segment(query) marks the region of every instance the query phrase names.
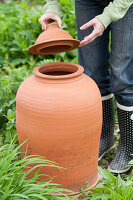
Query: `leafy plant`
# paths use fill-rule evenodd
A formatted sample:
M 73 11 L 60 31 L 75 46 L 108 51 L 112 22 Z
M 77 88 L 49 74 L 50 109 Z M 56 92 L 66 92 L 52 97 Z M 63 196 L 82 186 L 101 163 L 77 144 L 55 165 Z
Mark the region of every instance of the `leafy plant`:
M 92 193 L 85 195 L 87 196 L 83 199 L 86 200 L 97 200 L 95 199 L 102 200 L 132 200 L 133 188 L 133 179 L 131 178 L 127 178 L 126 180 L 122 180 L 121 176 L 119 174 L 117 177 L 115 176 L 107 170 L 100 167 L 99 166 L 99 171 L 102 177 L 102 178 L 98 184 L 100 183 L 104 184 L 102 186 L 98 186 L 93 189 L 90 190 Z
M 55 59 L 59 61 L 74 62 L 78 62 L 77 54 L 77 50 L 61 54 L 46 56 L 38 56 L 29 54 L 28 49 L 36 40 L 39 35 L 42 31 L 41 26 L 38 22 L 38 20 L 43 13 L 43 5 L 31 5 L 29 1 L 22 0 L 21 2 L 11 1 L 5 1 L 5 3 L 0 5 L 0 11 L 1 9 L 0 16 L 1 25 L 0 34 L 0 63 L 3 68 L 6 61 L 10 65 L 19 66 L 25 64 L 30 68 L 30 62 L 34 60 L 35 63 L 42 60 L 47 59 Z M 74 7 L 73 3 L 68 0 L 67 1 L 61 0 L 62 10 L 63 28 L 69 32 L 76 38 L 76 25 L 75 20 Z
M 45 177 L 43 181 L 42 178 L 40 182 L 39 177 L 40 179 L 39 171 L 41 167 L 55 167 L 59 169 L 60 171 L 60 168 L 56 163 L 35 155 L 27 156 L 20 160 L 20 154 L 19 150 L 20 146 L 16 147 L 14 145 L 12 141 L 11 144 L 7 144 L 1 147 L 0 150 L 0 199 L 3 200 L 22 200 L 26 199 L 39 200 L 59 200 L 63 198 L 64 197 L 66 197 L 66 199 L 70 199 L 69 197 L 63 194 L 63 192 L 67 193 L 71 191 L 59 188 L 57 188 L 58 184 L 56 184 L 52 183 L 52 178 L 50 178 L 46 180 L 46 175 L 40 175 Z M 34 167 L 30 167 L 28 166 L 34 163 Z M 32 171 L 32 177 L 31 175 L 29 179 L 29 173 L 30 175 Z M 22 169 L 27 168 L 26 172 Z M 75 198 L 70 198 L 73 199 Z
M 15 119 L 16 105 L 15 106 L 16 99 L 16 93 L 18 88 L 21 83 L 26 77 L 30 75 L 31 71 L 27 71 L 27 67 L 25 66 L 22 67 L 17 69 L 6 66 L 0 71 L 0 113 L 0 138 L 1 138 L 0 142 L 3 143 L 7 142 L 9 143 L 12 137 L 13 138 L 16 134 Z
M 129 162 L 129 166 L 133 166 L 133 159 Z M 132 155 L 133 157 L 133 154 Z

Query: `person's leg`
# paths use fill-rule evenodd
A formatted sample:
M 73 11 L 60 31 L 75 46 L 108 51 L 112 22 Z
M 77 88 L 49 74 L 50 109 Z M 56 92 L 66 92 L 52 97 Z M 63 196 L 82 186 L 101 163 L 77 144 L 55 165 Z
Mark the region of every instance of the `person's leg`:
M 102 36 L 97 38 L 91 43 L 79 48 L 79 60 L 80 64 L 84 67 L 85 73 L 86 74 L 92 78 L 97 84 L 100 90 L 102 96 L 103 110 L 103 124 L 101 137 L 100 144 L 99 158 L 101 158 L 106 152 L 106 151 L 114 145 L 113 132 L 114 134 L 114 115 L 113 100 L 110 89 L 110 84 L 109 63 L 109 48 L 108 50 L 109 42 L 109 36 L 110 28 L 108 27 Z M 103 11 L 104 7 L 101 3 L 94 0 L 76 0 L 75 3 L 76 19 L 77 23 L 78 39 L 81 40 L 92 32 L 92 27 L 82 31 L 80 30 L 80 26 L 81 26 L 92 19 L 97 15 L 101 14 Z
M 117 103 L 118 111 L 118 119 L 120 130 L 120 140 L 117 153 L 116 152 L 116 156 L 110 165 L 108 169 L 112 172 L 117 173 L 121 173 L 126 172 L 130 168 L 127 166 L 128 162 L 132 159 L 131 154 L 133 154 L 133 5 L 132 5 L 125 16 L 120 20 L 111 24 L 112 45 L 111 46 L 111 66 L 112 70 L 111 83 L 111 89 L 112 91 L 115 95 Z

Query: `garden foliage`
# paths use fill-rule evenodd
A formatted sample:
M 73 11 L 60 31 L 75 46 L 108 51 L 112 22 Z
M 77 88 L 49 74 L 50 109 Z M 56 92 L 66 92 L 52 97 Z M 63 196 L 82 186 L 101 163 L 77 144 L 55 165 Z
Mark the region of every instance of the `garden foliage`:
M 112 174 L 112 173 L 107 170 L 103 169 L 100 167 L 99 166 L 99 171 L 102 177 L 103 178 L 99 181 L 104 184 L 101 186 L 99 186 L 89 191 L 93 192 L 91 193 L 82 199 L 87 200 L 132 200 L 133 198 L 133 179 L 132 174 L 127 178 L 125 179 L 127 180 L 122 180 L 121 176 L 119 174 L 117 177 Z
M 63 198 L 61 197 L 66 197 L 66 200 L 71 199 L 75 200 L 73 199 L 75 198 L 70 198 L 63 194 L 63 192 L 68 193 L 68 190 L 57 188 L 58 184 L 52 183 L 52 178 L 47 175 L 41 175 L 41 176 L 45 177 L 43 179 L 39 180 L 40 178 L 39 171 L 41 167 L 54 167 L 59 169 L 57 170 L 61 170 L 59 166 L 57 166 L 55 162 L 52 162 L 43 158 L 44 157 L 34 156 L 25 156 L 24 158 L 20 160 L 20 154 L 19 150 L 20 146 L 16 147 L 15 146 L 13 142 L 10 143 L 12 144 L 7 144 L 1 147 L 0 150 L 0 199 L 3 200 L 23 200 L 27 199 L 32 200 L 60 200 Z M 34 164 L 34 167 L 30 167 L 31 164 Z M 27 170 L 25 171 L 22 169 L 26 168 Z
M 61 199 L 61 194 L 62 190 L 57 188 L 56 185 L 52 184 L 51 180 L 46 180 L 42 182 L 37 181 L 39 176 L 37 172 L 32 179 L 26 179 L 27 174 L 22 175 L 24 166 L 31 163 L 36 163 L 38 168 L 44 165 L 49 165 L 49 167 L 56 167 L 56 164 L 41 157 L 26 157 L 22 160 L 20 160 L 19 147 L 15 147 L 12 142 L 12 138 L 17 137 L 15 123 L 15 113 L 16 107 L 15 102 L 16 93 L 18 88 L 25 78 L 31 75 L 33 68 L 38 65 L 50 62 L 58 62 L 63 61 L 67 62 L 78 63 L 77 49 L 70 52 L 47 56 L 42 56 L 30 55 L 28 52 L 28 48 L 35 42 L 38 35 L 42 32 L 40 24 L 38 22 L 39 17 L 43 14 L 43 5 L 30 4 L 31 1 L 25 0 L 19 2 L 6 0 L 4 4 L 0 4 L 0 147 L 0 171 L 0 199 L 2 200 L 37 199 L 52 200 Z M 92 190 L 93 193 L 84 196 L 83 200 L 132 200 L 133 188 L 133 182 L 132 173 L 126 180 L 122 180 L 120 176 L 116 177 L 106 170 L 99 169 L 103 178 L 101 181 L 105 184 Z M 67 30 L 76 39 L 76 27 L 73 0 L 60 0 L 62 5 L 62 11 L 63 29 Z M 52 196 L 53 192 L 56 196 Z M 133 164 L 132 160 L 130 164 Z M 38 2 L 43 2 L 39 0 Z
M 59 54 L 51 56 L 42 56 L 30 55 L 28 51 L 29 46 L 31 46 L 36 40 L 39 35 L 42 31 L 41 26 L 38 22 L 38 20 L 43 13 L 43 7 L 42 5 L 34 6 L 27 3 L 27 1 L 16 2 L 12 1 L 13 2 L 7 1 L 7 3 L 1 4 L 0 5 L 0 41 L 1 45 L 0 46 L 0 63 L 3 67 L 5 60 L 10 64 L 16 66 L 26 64 L 30 66 L 30 60 L 34 58 L 34 61 L 44 60 L 50 58 L 55 59 L 58 61 L 79 62 L 77 60 L 77 50 L 75 50 L 71 52 Z M 61 0 L 62 6 L 62 12 L 63 28 L 69 32 L 75 39 L 76 36 L 76 26 L 73 3 L 68 0 Z
M 30 75 L 30 70 L 27 70 L 27 67 L 23 65 L 23 67 L 18 68 L 18 69 L 7 66 L 3 67 L 0 71 L 0 143 L 2 144 L 6 143 L 10 143 L 11 139 L 16 135 L 15 118 L 16 104 L 15 106 L 16 98 L 16 93 L 18 88 L 21 83 L 26 77 Z

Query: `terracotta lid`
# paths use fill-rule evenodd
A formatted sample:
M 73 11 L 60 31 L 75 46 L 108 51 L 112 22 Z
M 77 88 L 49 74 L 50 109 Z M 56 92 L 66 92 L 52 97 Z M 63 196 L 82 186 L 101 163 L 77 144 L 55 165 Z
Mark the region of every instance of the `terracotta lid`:
M 52 54 L 56 54 L 58 53 L 70 51 L 76 48 L 78 48 L 80 41 L 75 39 L 67 32 L 58 27 L 58 25 L 57 23 L 53 23 L 51 24 L 47 24 L 46 29 L 45 31 L 40 34 L 36 41 L 34 45 L 33 45 L 29 48 L 29 52 L 33 54 L 45 55 Z

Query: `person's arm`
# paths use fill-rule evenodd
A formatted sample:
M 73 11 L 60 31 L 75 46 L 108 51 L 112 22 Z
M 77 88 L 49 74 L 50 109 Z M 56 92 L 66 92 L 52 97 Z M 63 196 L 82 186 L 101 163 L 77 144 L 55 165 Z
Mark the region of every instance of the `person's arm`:
M 89 28 L 91 26 L 93 26 L 94 29 L 92 33 L 84 38 L 80 43 L 80 47 L 85 45 L 91 42 L 98 37 L 102 35 L 104 31 L 111 22 L 116 21 L 120 19 L 125 15 L 129 8 L 133 3 L 133 0 L 115 0 L 112 2 L 106 7 L 105 8 L 102 14 L 97 16 L 87 23 L 80 27 L 81 31 L 82 30 Z
M 46 4 L 44 6 L 44 10 L 45 14 L 41 16 L 42 17 L 38 20 L 41 25 L 42 25 L 42 29 L 45 30 L 46 30 L 46 23 L 51 19 L 57 22 L 59 26 L 60 29 L 62 25 L 62 21 L 60 16 L 60 12 L 61 8 L 60 1 L 58 0 L 46 0 Z
M 97 16 L 93 19 L 87 23 L 82 26 L 81 25 L 81 30 L 83 30 L 88 28 L 92 25 L 94 29 L 92 33 L 88 36 L 87 36 L 81 41 L 80 46 L 86 45 L 87 44 L 93 41 L 97 37 L 102 35 L 104 31 L 111 22 L 116 21 L 120 19 L 125 15 L 129 8 L 133 3 L 133 0 L 115 0 L 112 2 L 104 9 L 103 13 Z M 50 18 L 51 18 L 57 21 L 59 25 L 60 28 L 62 23 L 60 18 L 59 14 L 60 15 L 61 4 L 60 6 L 59 0 L 46 0 L 46 3 L 44 7 L 45 14 L 39 19 L 39 21 L 42 25 L 42 28 L 45 29 L 44 20 Z M 53 12 L 53 16 L 52 14 Z
M 60 15 L 61 5 L 60 4 L 60 0 L 46 0 L 46 4 L 44 5 L 44 9 L 43 7 L 45 13 L 49 13 L 47 12 L 51 13 L 55 13 L 59 15 Z
M 125 15 L 129 8 L 133 3 L 133 0 L 114 0 L 113 2 L 109 2 L 111 3 L 106 7 L 105 8 L 102 14 L 95 17 L 101 21 L 105 28 L 107 28 L 107 27 L 111 22 L 116 21 L 120 19 Z

